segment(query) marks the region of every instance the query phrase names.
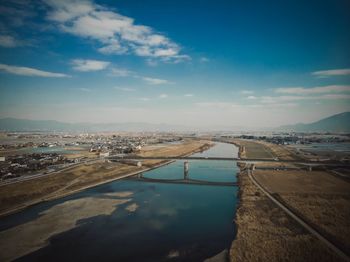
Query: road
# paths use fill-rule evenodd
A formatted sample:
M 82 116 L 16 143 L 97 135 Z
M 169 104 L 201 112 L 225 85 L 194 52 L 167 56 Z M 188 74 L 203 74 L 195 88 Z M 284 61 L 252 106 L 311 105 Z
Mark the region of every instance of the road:
M 286 206 L 279 201 L 268 192 L 254 177 L 251 173 L 251 171 L 248 167 L 247 172 L 247 174 L 250 179 L 263 193 L 279 207 L 288 215 L 298 223 L 309 232 L 319 239 L 319 240 L 327 246 L 343 259 L 346 261 L 350 261 L 350 257 L 337 247 L 331 242 L 317 231 L 310 225 L 306 223 L 303 219 L 299 217 Z
M 345 167 L 350 168 L 350 162 L 332 161 L 311 161 L 289 160 L 284 160 L 265 158 L 257 158 L 243 159 L 235 157 L 230 158 L 216 157 L 193 157 L 189 156 L 179 157 L 151 157 L 129 156 L 120 157 L 116 156 L 110 156 L 103 159 L 115 161 L 122 160 L 202 160 L 215 161 L 219 160 L 224 161 L 236 161 L 250 164 L 253 163 L 265 162 L 282 163 L 293 163 L 302 165 L 307 166 L 316 166 L 339 167 Z M 90 159 L 83 162 L 77 163 L 56 171 L 48 173 L 43 174 L 39 174 L 28 176 L 21 176 L 21 177 L 9 180 L 5 180 L 0 182 L 0 187 L 11 184 L 18 183 L 34 179 L 40 178 L 51 175 L 58 174 L 67 170 L 73 167 L 84 164 L 90 164 L 94 162 L 101 161 L 101 157 L 97 159 Z
M 73 164 L 70 165 L 58 170 L 52 172 L 44 173 L 40 173 L 32 175 L 21 176 L 13 179 L 5 180 L 1 181 L 0 183 L 0 187 L 3 186 L 12 184 L 19 183 L 30 180 L 35 179 L 36 179 L 52 175 L 58 174 L 65 171 L 77 166 L 85 164 L 91 164 L 98 161 L 101 161 L 101 159 L 90 159 L 85 161 Z

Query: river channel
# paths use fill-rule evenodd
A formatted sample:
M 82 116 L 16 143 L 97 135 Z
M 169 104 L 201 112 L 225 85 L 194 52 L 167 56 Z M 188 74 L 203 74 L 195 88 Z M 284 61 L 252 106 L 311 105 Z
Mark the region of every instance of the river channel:
M 37 205 L 18 213 L 0 219 L 0 260 L 37 261 L 202 261 L 230 248 L 235 232 L 234 218 L 237 202 L 237 186 L 200 185 L 163 183 L 133 179 L 123 179 L 95 187 L 67 197 Z M 199 180 L 223 182 L 235 182 L 238 169 L 234 161 L 193 160 L 189 162 L 189 178 Z M 144 173 L 143 177 L 161 179 L 184 179 L 184 161 L 177 161 L 168 165 Z M 237 157 L 238 148 L 230 144 L 216 143 L 215 146 L 205 152 L 194 154 L 194 156 L 215 157 Z

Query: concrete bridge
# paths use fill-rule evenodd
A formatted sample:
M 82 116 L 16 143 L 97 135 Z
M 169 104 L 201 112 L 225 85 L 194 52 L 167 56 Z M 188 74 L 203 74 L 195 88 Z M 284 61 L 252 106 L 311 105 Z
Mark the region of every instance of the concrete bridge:
M 144 178 L 143 173 L 139 173 L 139 174 L 132 177 L 130 177 L 126 180 L 132 180 L 139 181 L 156 183 L 177 184 L 198 185 L 220 186 L 238 186 L 238 182 L 229 182 L 211 181 L 192 179 L 189 176 L 189 165 L 187 160 L 185 163 L 184 161 L 184 175 L 182 179 L 162 179 L 145 177 Z
M 308 166 L 317 166 L 338 167 L 350 167 L 350 162 L 348 161 L 327 160 L 321 161 L 323 160 L 317 160 L 313 161 L 309 160 L 283 160 L 276 158 L 249 158 L 227 157 L 196 157 L 190 156 L 168 157 L 146 157 L 131 155 L 127 156 L 110 156 L 105 158 L 112 161 L 133 160 L 197 160 L 218 161 L 216 160 L 225 161 L 235 161 L 245 163 L 271 162 L 274 163 L 278 162 L 279 163 L 293 163 Z

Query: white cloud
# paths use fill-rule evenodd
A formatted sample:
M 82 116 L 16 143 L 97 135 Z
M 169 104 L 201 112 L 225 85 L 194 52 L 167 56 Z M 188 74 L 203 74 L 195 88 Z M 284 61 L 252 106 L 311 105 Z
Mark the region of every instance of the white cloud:
M 120 14 L 103 6 L 96 4 L 91 1 L 63 0 L 44 0 L 51 10 L 48 14 L 47 19 L 56 22 L 60 30 L 74 35 L 95 40 L 100 44 L 98 51 L 105 54 L 111 54 L 132 53 L 139 56 L 158 58 L 165 61 L 172 62 L 180 62 L 188 59 L 188 56 L 180 54 L 180 46 L 172 41 L 167 37 L 154 31 L 151 27 L 135 24 L 134 19 Z
M 190 93 L 183 95 L 186 97 L 193 97 L 194 95 Z
M 280 93 L 290 94 L 305 95 L 313 94 L 328 93 L 329 93 L 350 92 L 350 86 L 346 85 L 328 85 L 330 86 L 315 87 L 309 88 L 297 87 L 283 88 L 279 88 L 275 89 L 275 92 Z
M 99 48 L 98 49 L 99 52 L 107 55 L 108 54 L 122 54 L 127 53 L 128 49 L 120 44 L 119 40 L 114 39 L 110 39 L 112 40 L 109 40 L 109 45 L 103 46 Z
M 312 75 L 323 78 L 327 77 L 336 76 L 350 75 L 350 69 L 346 68 L 348 69 L 338 69 L 328 70 L 318 71 L 312 72 Z
M 114 89 L 126 92 L 132 92 L 137 91 L 133 88 L 125 87 L 121 87 L 117 86 L 115 87 L 114 88 Z
M 145 77 L 143 77 L 141 78 L 149 84 L 154 85 L 155 85 L 167 84 L 172 83 L 167 80 L 155 78 Z
M 254 94 L 254 91 L 248 90 L 241 90 L 240 93 L 244 95 L 247 95 Z
M 159 98 L 163 99 L 168 97 L 168 95 L 166 94 L 161 94 L 160 93 Z
M 61 73 L 56 73 L 45 71 L 40 70 L 32 68 L 26 67 L 12 66 L 4 64 L 0 64 L 0 70 L 4 71 L 8 73 L 19 75 L 28 76 L 47 77 L 59 77 L 57 78 L 65 77 L 69 77 L 71 76 Z
M 94 71 L 98 71 L 103 70 L 109 66 L 110 62 L 94 60 L 75 59 L 71 61 L 72 66 L 73 64 L 73 69 L 77 71 L 85 72 Z
M 1 47 L 5 47 L 9 48 L 18 46 L 19 44 L 18 40 L 17 40 L 13 37 L 9 35 L 0 35 L 0 45 Z

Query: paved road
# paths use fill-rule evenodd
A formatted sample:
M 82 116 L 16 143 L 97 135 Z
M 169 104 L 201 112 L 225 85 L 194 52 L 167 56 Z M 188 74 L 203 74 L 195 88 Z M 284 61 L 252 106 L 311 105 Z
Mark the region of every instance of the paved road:
M 271 200 L 299 224 L 308 231 L 315 236 L 327 246 L 342 258 L 346 261 L 350 261 L 350 257 L 337 247 L 331 242 L 317 231 L 310 225 L 306 223 L 303 219 L 299 217 L 294 213 L 286 206 L 284 205 L 270 194 L 252 175 L 250 170 L 248 168 L 248 176 L 253 183 Z

